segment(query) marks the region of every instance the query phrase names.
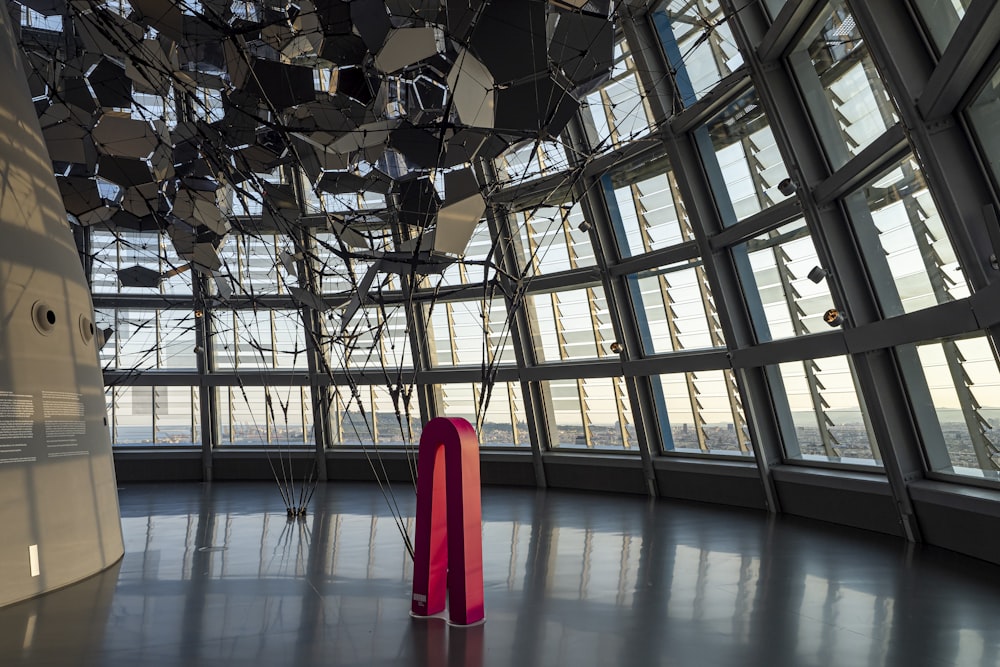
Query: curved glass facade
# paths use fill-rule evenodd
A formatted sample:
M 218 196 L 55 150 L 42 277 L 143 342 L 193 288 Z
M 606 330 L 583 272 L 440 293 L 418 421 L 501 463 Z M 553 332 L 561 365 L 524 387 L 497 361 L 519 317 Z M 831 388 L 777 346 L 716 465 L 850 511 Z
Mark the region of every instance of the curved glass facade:
M 887 479 L 892 495 L 905 507 L 909 480 L 932 478 L 958 484 L 1000 485 L 999 270 L 997 58 L 952 45 L 984 38 L 976 2 L 809 1 L 796 3 L 696 0 L 653 3 L 620 16 L 613 77 L 592 93 L 562 136 L 523 145 L 477 169 L 491 183 L 492 199 L 463 260 L 425 277 L 390 272 L 366 283 L 369 264 L 337 250 L 340 240 L 323 225 L 305 226 L 294 239 L 275 232 L 259 202 L 232 199 L 233 214 L 246 224 L 220 251 L 230 280 L 224 285 L 180 271 L 153 288 L 122 287 L 112 271 L 137 264 L 167 271 L 165 242 L 157 232 L 86 230 L 98 325 L 116 332 L 103 351 L 112 432 L 117 446 L 223 449 L 276 444 L 334 452 L 364 445 L 405 448 L 432 415 L 464 416 L 479 425 L 482 447 L 541 460 L 563 454 L 614 456 L 642 468 L 648 481 L 670 460 L 724 461 L 755 473 L 767 489 L 775 466 L 805 467 Z M 378 221 L 383 197 L 368 191 L 350 201 L 302 195 L 302 210 L 371 211 L 367 229 L 389 247 L 398 231 Z M 293 293 L 306 283 L 320 286 L 323 304 L 303 303 Z M 300 189 L 300 174 L 279 167 L 270 180 Z

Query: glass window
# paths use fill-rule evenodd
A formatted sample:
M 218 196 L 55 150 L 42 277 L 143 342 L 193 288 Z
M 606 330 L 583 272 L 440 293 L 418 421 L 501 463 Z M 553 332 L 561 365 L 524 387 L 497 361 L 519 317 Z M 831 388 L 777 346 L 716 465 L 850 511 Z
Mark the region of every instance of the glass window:
M 231 234 L 219 250 L 219 254 L 223 262 L 223 271 L 231 281 L 235 292 L 251 295 L 287 293 L 286 280 L 290 278 L 279 259 L 279 254 L 282 250 L 293 253 L 297 252 L 290 241 L 282 236 L 269 234 L 258 236 Z M 292 283 L 296 280 L 291 276 Z
M 596 130 L 594 149 L 599 151 L 613 148 L 646 134 L 650 131 L 650 115 L 647 101 L 635 72 L 635 65 L 626 43 L 623 39 L 617 43 L 614 50 L 614 62 L 610 81 L 596 91 L 587 96 L 586 103 L 594 122 Z
M 853 17 L 843 0 L 832 0 L 818 22 L 790 56 L 790 62 L 801 86 L 818 131 L 834 169 L 840 167 L 898 121 L 895 110 Z
M 920 167 L 914 157 L 910 155 L 848 197 L 846 203 L 881 300 L 884 315 L 894 316 L 969 296 L 970 290 Z
M 432 366 L 454 366 L 511 363 L 515 362 L 510 336 L 506 307 L 502 299 L 491 299 L 486 306 L 486 317 L 484 317 L 484 303 L 480 301 L 442 302 L 424 306 L 427 325 L 427 343 Z
M 995 183 L 1000 183 L 1000 69 L 999 67 L 968 109 L 968 116 L 980 147 L 991 170 Z
M 221 444 L 230 446 L 271 445 L 303 446 L 313 443 L 311 391 L 309 387 L 299 386 L 276 387 L 272 386 L 236 386 L 218 388 Z
M 542 389 L 550 405 L 547 415 L 550 421 L 550 430 L 553 447 L 563 449 L 634 449 L 636 445 L 634 426 L 623 378 L 588 378 L 586 379 L 542 381 Z
M 185 447 L 200 446 L 200 391 L 198 387 L 173 386 L 169 387 L 131 386 L 107 387 L 109 425 L 112 442 L 115 446 L 142 446 Z
M 792 459 L 880 465 L 879 455 L 863 403 L 857 388 L 855 375 L 848 357 L 837 356 L 819 359 L 785 363 L 778 366 L 779 382 L 772 384 L 774 391 L 780 393 L 775 399 L 780 405 L 787 400 L 793 431 L 784 433 L 786 455 Z
M 196 343 L 194 314 L 190 310 L 117 309 L 95 309 L 95 326 L 99 330 L 113 329 L 111 337 L 99 352 L 102 366 L 109 369 L 144 370 L 160 368 L 181 369 L 194 369 L 197 363 L 194 350 Z
M 634 299 L 637 309 L 636 313 L 646 355 L 725 346 L 711 292 L 703 266 L 699 263 L 690 262 L 628 276 L 633 295 L 638 295 L 638 299 Z
M 930 411 L 921 411 L 921 423 L 931 468 L 937 471 L 1000 481 L 1000 409 L 1000 370 L 995 349 L 987 337 L 981 336 L 931 343 L 916 346 L 919 363 L 918 371 L 929 393 Z
M 750 455 L 752 448 L 740 399 L 732 372 L 728 370 L 665 374 L 653 378 L 654 395 L 659 404 L 664 447 L 665 451 L 737 455 Z
M 62 32 L 63 28 L 63 17 L 59 13 L 47 16 L 26 6 L 20 7 L 21 13 L 21 25 L 47 31 Z
M 743 58 L 737 46 L 718 0 L 671 0 L 654 13 L 654 23 L 659 31 L 671 68 L 675 73 L 676 83 L 687 105 L 703 97 L 720 81 L 743 65 Z
M 305 334 L 299 311 L 295 310 L 242 309 L 229 311 L 212 311 L 213 345 L 217 368 L 239 368 L 307 369 Z
M 358 385 L 354 387 L 337 387 L 331 390 L 331 439 L 334 446 L 401 446 L 413 443 L 415 438 L 419 437 L 419 410 L 410 385 L 405 387 L 377 385 Z
M 120 229 L 113 232 L 90 228 L 92 253 L 91 289 L 94 294 L 192 294 L 192 273 L 188 269 L 188 262 L 177 257 L 168 238 L 158 232 L 142 232 Z M 120 282 L 117 271 L 139 266 L 161 274 L 158 285 L 151 287 L 126 287 Z
M 366 264 L 355 261 L 350 263 L 337 254 L 343 251 L 341 243 L 333 233 L 316 233 L 316 248 L 314 257 L 316 261 L 321 283 L 321 289 L 324 294 L 332 294 L 351 291 L 363 277 L 367 268 Z
M 585 289 L 530 295 L 526 299 L 527 314 L 532 323 L 532 338 L 538 361 L 547 362 L 603 357 L 612 355 L 609 348 L 614 339 L 608 306 L 602 287 L 594 287 Z
M 374 370 L 412 368 L 413 361 L 405 306 L 371 306 L 361 308 L 342 331 L 333 326 L 338 333 L 330 337 L 328 353 L 335 368 L 370 369 Z
M 519 265 L 529 276 L 568 270 L 595 265 L 596 261 L 588 233 L 578 229 L 584 218 L 580 204 L 559 207 L 541 206 L 517 214 L 518 226 L 514 233 L 519 242 Z
M 820 263 L 805 221 L 801 219 L 760 235 L 733 248 L 733 255 L 743 287 L 759 342 L 829 331 L 822 314 L 834 306 L 826 280 L 820 277 L 818 281 L 810 280 L 810 272 L 819 267 Z
M 765 0 L 765 6 L 772 19 L 776 18 L 787 2 L 787 0 Z
M 481 447 L 527 447 L 530 443 L 520 386 L 516 383 L 496 382 L 490 388 L 481 383 L 463 384 L 442 384 L 437 387 L 440 393 L 441 412 L 443 416 L 464 418 L 475 426 Z
M 496 160 L 498 177 L 502 184 L 516 184 L 566 169 L 569 165 L 566 150 L 563 145 L 554 141 L 536 141 L 521 144 L 508 151 Z
M 949 43 L 972 0 L 913 0 L 936 46 L 939 53 L 943 53 Z
M 683 202 L 679 193 L 675 176 L 664 158 L 660 162 L 664 172 L 635 181 L 619 185 L 613 176 L 604 179 L 606 201 L 614 224 L 619 247 L 623 256 L 635 256 L 694 239 Z
M 713 153 L 704 156 L 716 197 L 731 206 L 736 220 L 726 220 L 727 225 L 746 218 L 786 198 L 778 189 L 778 184 L 788 176 L 766 116 L 758 101 L 755 91 L 751 89 L 708 122 L 707 127 Z M 722 205 L 725 220 L 730 206 Z

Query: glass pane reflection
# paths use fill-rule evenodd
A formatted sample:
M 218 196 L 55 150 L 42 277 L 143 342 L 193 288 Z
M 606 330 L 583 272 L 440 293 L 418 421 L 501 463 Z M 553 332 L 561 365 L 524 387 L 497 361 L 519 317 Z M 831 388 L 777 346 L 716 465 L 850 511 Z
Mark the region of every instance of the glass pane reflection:
M 852 15 L 843 0 L 833 0 L 816 26 L 789 57 L 833 166 L 838 169 L 852 156 L 857 154 L 898 120 L 893 104 Z
M 920 167 L 914 156 L 910 155 L 851 195 L 846 200 L 846 205 L 860 239 L 866 262 L 873 275 L 885 315 L 889 317 L 918 310 L 969 296 L 969 287 Z
M 929 392 L 932 410 L 937 419 L 928 420 L 929 415 L 923 415 L 925 435 L 931 467 L 937 471 L 1000 481 L 1000 428 L 1000 378 L 1000 369 L 994 347 L 985 335 L 970 338 L 917 345 L 920 370 Z
M 849 357 L 828 357 L 826 358 L 785 363 L 778 366 L 784 396 L 778 398 L 784 403 L 786 399 L 795 432 L 784 433 L 786 454 L 791 459 L 882 465 L 868 418 L 868 414 L 857 386 L 853 365 Z

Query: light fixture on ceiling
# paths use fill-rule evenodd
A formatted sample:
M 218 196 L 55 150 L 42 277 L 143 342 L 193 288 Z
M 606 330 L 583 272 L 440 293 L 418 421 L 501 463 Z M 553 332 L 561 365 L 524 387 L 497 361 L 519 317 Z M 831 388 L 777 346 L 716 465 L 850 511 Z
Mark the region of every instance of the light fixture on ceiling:
M 778 183 L 777 188 L 782 195 L 786 196 L 790 196 L 797 191 L 797 184 L 790 178 L 787 177 Z

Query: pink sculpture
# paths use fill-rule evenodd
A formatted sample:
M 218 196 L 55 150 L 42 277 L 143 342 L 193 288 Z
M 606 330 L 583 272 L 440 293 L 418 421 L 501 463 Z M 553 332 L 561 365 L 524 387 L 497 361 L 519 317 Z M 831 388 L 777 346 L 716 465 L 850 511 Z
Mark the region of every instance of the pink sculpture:
M 420 441 L 418 455 L 418 476 L 413 588 L 411 614 L 417 618 L 440 614 L 445 608 L 447 586 L 449 606 L 449 620 L 454 625 L 472 625 L 484 620 L 484 589 L 483 582 L 479 448 L 477 435 L 469 422 L 460 418 L 434 418 L 425 426 Z

